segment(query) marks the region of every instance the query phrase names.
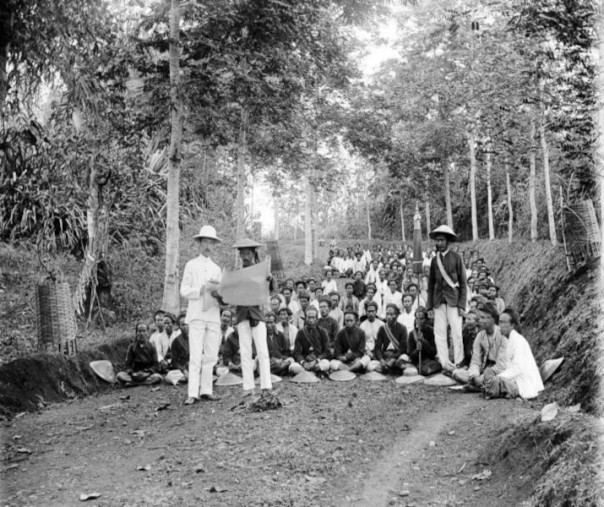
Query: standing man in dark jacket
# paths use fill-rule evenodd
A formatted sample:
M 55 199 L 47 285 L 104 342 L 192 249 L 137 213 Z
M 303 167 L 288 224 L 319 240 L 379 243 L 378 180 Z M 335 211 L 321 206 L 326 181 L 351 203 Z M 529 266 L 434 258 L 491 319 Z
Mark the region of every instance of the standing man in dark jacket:
M 449 248 L 450 243 L 456 240 L 457 236 L 452 229 L 445 225 L 441 225 L 430 233 L 430 238 L 435 240 L 437 253 L 431 262 L 428 286 L 428 294 L 427 309 L 434 315 L 434 332 L 438 359 L 444 369 L 450 371 L 463 361 L 464 355 L 462 337 L 462 320 L 465 315 L 467 292 L 466 270 L 461 256 Z M 450 325 L 454 354 L 454 364 L 450 363 L 447 342 L 447 329 Z

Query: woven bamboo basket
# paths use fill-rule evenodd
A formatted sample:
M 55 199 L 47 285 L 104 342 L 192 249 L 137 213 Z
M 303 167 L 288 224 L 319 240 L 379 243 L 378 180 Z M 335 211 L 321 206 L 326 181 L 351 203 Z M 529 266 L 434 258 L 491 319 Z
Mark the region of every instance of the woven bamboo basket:
M 77 328 L 70 290 L 68 282 L 58 281 L 49 278 L 36 285 L 36 319 L 38 339 L 38 351 L 59 351 L 71 354 L 75 353 L 75 340 L 77 332 Z
M 598 223 L 592 200 L 588 199 L 571 204 L 565 208 L 565 217 L 566 225 L 565 230 L 567 242 L 572 260 L 576 267 L 584 264 L 592 259 L 597 259 L 600 255 L 601 241 L 600 227 Z

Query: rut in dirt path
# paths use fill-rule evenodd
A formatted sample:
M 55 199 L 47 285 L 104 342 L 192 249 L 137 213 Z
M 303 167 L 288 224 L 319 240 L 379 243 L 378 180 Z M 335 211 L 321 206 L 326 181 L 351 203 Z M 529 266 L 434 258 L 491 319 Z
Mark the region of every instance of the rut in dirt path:
M 394 430 L 387 449 L 371 466 L 366 474 L 345 497 L 340 499 L 336 505 L 343 507 L 406 505 L 447 505 L 482 506 L 487 499 L 492 507 L 515 505 L 518 499 L 518 491 L 514 491 L 511 477 L 491 481 L 477 482 L 471 477 L 485 468 L 479 457 L 482 450 L 489 446 L 495 427 L 502 423 L 507 425 L 527 409 L 518 404 L 488 402 L 479 395 L 473 395 L 448 393 L 442 405 L 430 411 L 420 412 L 419 417 L 402 422 Z
M 402 471 L 411 468 L 420 458 L 424 450 L 436 437 L 450 421 L 454 420 L 456 414 L 461 410 L 467 410 L 466 404 L 463 409 L 458 404 L 450 403 L 440 409 L 425 413 L 418 419 L 410 422 L 405 426 L 409 428 L 401 437 L 392 440 L 392 444 L 373 467 L 363 484 L 363 488 L 360 497 L 355 495 L 347 497 L 338 504 L 342 507 L 368 505 L 379 507 L 387 505 L 394 492 L 402 491 L 402 484 L 400 480 Z

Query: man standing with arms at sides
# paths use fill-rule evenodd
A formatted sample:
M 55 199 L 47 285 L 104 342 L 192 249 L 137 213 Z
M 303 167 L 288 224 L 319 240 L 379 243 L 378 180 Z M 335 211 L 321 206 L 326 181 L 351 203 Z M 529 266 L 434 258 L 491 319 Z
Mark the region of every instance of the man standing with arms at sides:
M 271 390 L 272 386 L 270 374 L 270 361 L 267 343 L 267 333 L 263 313 L 259 306 L 236 306 L 236 326 L 239 336 L 243 384 L 244 391 L 253 394 L 254 390 L 254 361 L 252 357 L 252 339 L 256 349 L 260 378 L 260 383 L 263 394 Z M 243 268 L 249 267 L 260 262 L 257 251 L 261 244 L 249 239 L 245 238 L 236 242 L 232 247 L 238 249 Z M 273 279 L 269 276 L 266 283 L 270 283 Z
M 215 401 L 220 399 L 212 394 L 213 380 L 213 369 L 217 361 L 221 342 L 219 296 L 217 291 L 222 275 L 220 268 L 210 258 L 215 245 L 221 241 L 216 235 L 216 231 L 213 226 L 206 225 L 201 228 L 199 233 L 194 238 L 200 255 L 186 263 L 180 288 L 180 295 L 188 300 L 188 307 L 185 320 L 189 327 L 189 349 L 190 353 L 189 368 L 188 397 L 184 404 L 191 405 L 200 399 Z
M 467 288 L 466 271 L 461 256 L 449 248 L 450 243 L 456 240 L 457 236 L 452 229 L 445 225 L 441 225 L 430 233 L 430 238 L 436 242 L 437 255 L 432 259 L 429 276 L 427 309 L 434 317 L 434 332 L 438 359 L 444 370 L 452 371 L 456 365 L 463 361 L 464 355 L 462 336 L 462 320 L 465 315 Z M 454 354 L 454 364 L 450 363 L 447 342 L 447 329 L 450 325 Z

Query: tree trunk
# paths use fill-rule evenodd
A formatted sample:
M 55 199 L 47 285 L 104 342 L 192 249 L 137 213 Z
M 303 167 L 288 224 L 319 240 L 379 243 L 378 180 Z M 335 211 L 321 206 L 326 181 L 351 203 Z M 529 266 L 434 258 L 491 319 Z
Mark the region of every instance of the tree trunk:
M 309 266 L 312 262 L 313 258 L 312 231 L 311 226 L 312 219 L 311 215 L 312 199 L 312 188 L 310 174 L 307 174 L 305 178 L 306 192 L 304 220 L 305 238 L 305 246 L 304 263 Z
M 452 206 L 451 202 L 450 179 L 450 175 L 448 161 L 446 157 L 443 161 L 443 168 L 444 178 L 445 194 L 447 225 L 453 230 L 453 225 Z
M 98 220 L 100 200 L 100 188 L 98 182 L 98 172 L 97 165 L 93 162 L 91 166 L 89 185 L 89 190 L 87 212 L 88 253 L 94 257 L 97 249 Z
M 468 135 L 468 142 L 470 154 L 470 176 L 469 181 L 470 186 L 471 208 L 472 235 L 473 241 L 478 241 L 477 209 L 476 196 L 476 173 L 477 169 L 476 165 L 475 148 L 475 142 L 474 135 L 471 131 Z
M 529 200 L 531 216 L 530 225 L 530 236 L 532 242 L 536 242 L 538 238 L 538 213 L 536 199 L 536 159 L 535 132 L 536 134 L 535 118 L 533 113 L 531 113 L 530 126 L 530 141 L 531 145 L 529 155 L 529 180 L 528 184 L 529 194 Z
M 9 48 L 12 35 L 12 16 L 13 16 L 9 2 L 2 2 L 2 6 L 0 6 L 0 121 L 4 118 L 5 105 L 6 97 L 8 93 L 8 76 L 7 69 Z
M 246 181 L 245 172 L 246 144 L 247 118 L 247 113 L 243 107 L 241 111 L 239 136 L 237 154 L 237 187 L 236 210 L 236 239 L 239 240 L 245 236 L 245 185 Z
M 312 249 L 313 259 L 318 257 L 318 249 L 317 226 L 317 195 L 315 189 L 313 185 L 311 185 L 311 211 L 310 215 L 311 219 L 311 233 Z
M 505 166 L 506 186 L 507 190 L 508 214 L 508 239 L 510 243 L 513 241 L 513 216 L 512 193 L 511 182 L 508 164 L 506 162 Z
M 425 199 L 425 205 L 426 221 L 426 225 L 427 231 L 428 233 L 432 230 L 431 223 L 430 204 L 429 200 L 429 196 L 430 195 L 426 194 Z
M 170 39 L 169 44 L 170 74 L 171 135 L 168 159 L 169 163 L 167 198 L 166 242 L 166 257 L 164 287 L 162 308 L 177 316 L 180 310 L 179 279 L 179 241 L 180 237 L 179 220 L 179 183 L 181 156 L 182 126 L 182 103 L 180 85 L 179 62 L 180 51 L 179 38 L 180 10 L 180 0 L 172 0 L 170 14 Z
M 400 212 L 401 224 L 402 242 L 406 242 L 405 226 L 404 221 L 404 220 L 403 197 L 401 193 L 400 200 Z
M 373 240 L 372 239 L 372 232 L 370 216 L 370 211 L 368 191 L 368 186 L 367 177 L 365 174 L 364 179 L 364 193 L 365 207 L 367 226 L 367 236 L 369 241 Z
M 550 180 L 549 151 L 545 131 L 545 111 L 542 105 L 542 110 L 540 119 L 539 132 L 543 161 L 544 179 L 546 199 L 548 220 L 550 240 L 553 246 L 557 246 L 557 238 L 555 224 L 553 205 L 553 201 Z
M 274 237 L 275 241 L 279 241 L 279 202 L 277 196 L 275 195 L 273 199 L 274 205 Z
M 487 196 L 488 217 L 489 237 L 491 241 L 495 239 L 494 227 L 493 218 L 492 195 L 491 179 L 492 163 L 492 157 L 491 150 L 492 146 L 490 142 L 487 144 L 486 159 L 486 174 Z

